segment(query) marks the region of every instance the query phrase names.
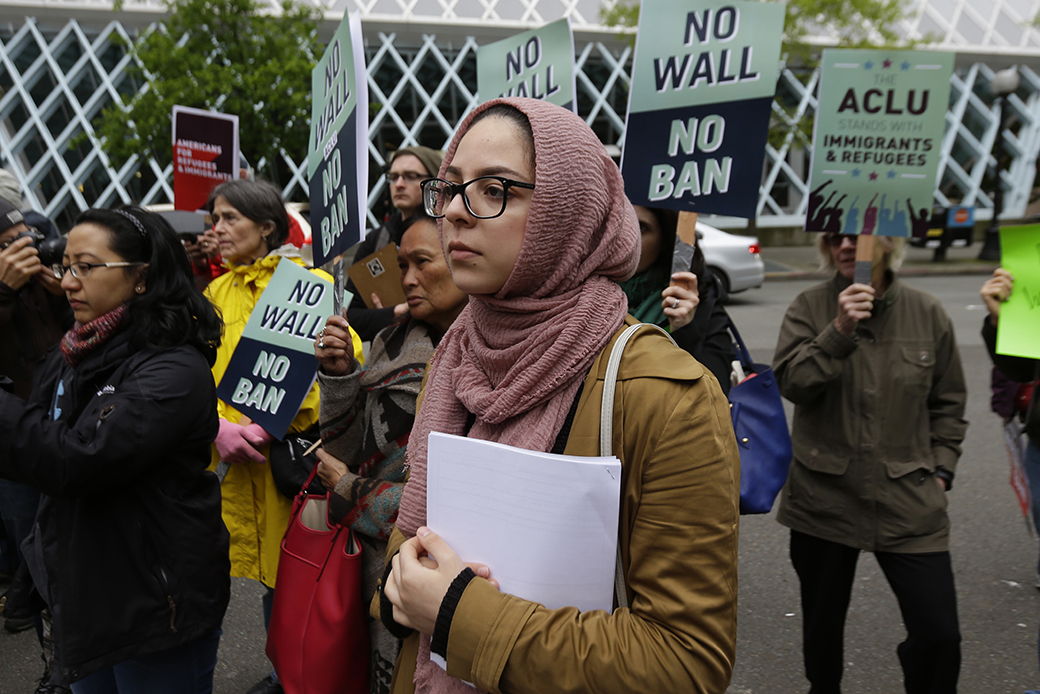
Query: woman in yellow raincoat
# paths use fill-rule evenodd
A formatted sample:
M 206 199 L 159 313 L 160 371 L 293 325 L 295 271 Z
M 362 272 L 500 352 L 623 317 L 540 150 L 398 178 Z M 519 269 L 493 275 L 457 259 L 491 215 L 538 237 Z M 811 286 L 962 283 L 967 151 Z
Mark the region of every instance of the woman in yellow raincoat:
M 216 187 L 208 201 L 218 248 L 229 270 L 208 286 L 205 293 L 221 314 L 226 327 L 212 372 L 216 383 L 221 379 L 256 304 L 281 261 L 304 264 L 292 246 L 283 245 L 288 237 L 288 224 L 283 199 L 275 187 L 264 181 L 233 180 Z M 222 483 L 222 515 L 230 535 L 231 575 L 259 581 L 269 589 L 264 598 L 265 625 L 269 622 L 281 542 L 288 523 L 292 501 L 278 491 L 269 467 L 269 445 L 275 438 L 223 400 L 218 400 L 219 432 L 213 446 L 211 469 L 226 468 Z M 303 432 L 319 422 L 319 389 L 315 382 L 290 426 L 290 432 Z M 250 691 L 273 693 L 282 691 L 273 674 Z M 356 359 L 363 360 L 360 338 L 351 330 Z M 325 279 L 332 280 L 328 274 L 320 270 L 310 270 Z

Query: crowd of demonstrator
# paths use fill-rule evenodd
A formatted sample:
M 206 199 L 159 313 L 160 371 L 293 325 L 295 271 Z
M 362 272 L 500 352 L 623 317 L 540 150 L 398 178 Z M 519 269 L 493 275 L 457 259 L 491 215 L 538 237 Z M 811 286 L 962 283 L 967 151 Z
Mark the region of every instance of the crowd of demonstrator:
M 707 271 L 699 247 L 689 270 L 671 271 L 677 214 L 630 205 L 618 168 L 586 124 L 571 112 L 540 101 L 513 98 L 488 101 L 466 116 L 444 154 L 425 147 L 403 147 L 390 157 L 387 177 L 395 212 L 364 241 L 357 257 L 397 243 L 404 303 L 369 309 L 361 298 L 327 321 L 314 345 L 318 377 L 291 424 L 290 432 L 324 441 L 313 460 L 330 496 L 329 520 L 353 528 L 362 545 L 364 599 L 370 606 L 371 692 L 724 692 L 736 658 L 739 456 L 727 402 L 734 353 L 721 284 Z M 8 630 L 37 627 L 48 667 L 37 692 L 150 694 L 210 692 L 232 575 L 262 582 L 265 622 L 270 620 L 280 547 L 292 503 L 268 464 L 279 440 L 215 394 L 256 302 L 281 262 L 304 265 L 279 191 L 262 181 L 236 180 L 217 186 L 207 202 L 213 228 L 186 247 L 162 217 L 134 206 L 87 210 L 79 216 L 57 258 L 46 260 L 17 203 L 0 202 L 0 373 L 0 507 L 9 543 L 0 570 L 15 574 L 4 609 Z M 965 432 L 965 384 L 950 320 L 937 300 L 898 281 L 899 242 L 878 238 L 876 260 L 885 270 L 875 286 L 854 283 L 856 237 L 827 232 L 818 247 L 834 277 L 798 295 L 783 320 L 773 365 L 782 394 L 794 404 L 794 460 L 778 506 L 801 589 L 805 669 L 813 694 L 840 692 L 845 618 L 859 552 L 873 552 L 899 601 L 908 634 L 897 650 L 908 693 L 954 693 L 960 666 L 960 642 L 946 506 Z M 609 354 L 620 332 L 640 322 L 659 326 L 640 328 L 619 361 L 612 448 L 623 464 L 618 541 L 623 594 L 614 612 L 553 609 L 499 591 L 493 566 L 467 564 L 426 523 L 427 435 L 436 431 L 581 457 L 599 455 L 600 405 Z M 997 317 L 1014 281 L 1001 270 L 982 289 L 991 312 L 982 333 L 991 349 Z M 1036 380 L 1035 364 L 994 356 L 1009 378 Z M 249 692 L 274 694 L 293 687 L 273 670 Z M 1034 420 L 1027 459 L 1040 470 Z

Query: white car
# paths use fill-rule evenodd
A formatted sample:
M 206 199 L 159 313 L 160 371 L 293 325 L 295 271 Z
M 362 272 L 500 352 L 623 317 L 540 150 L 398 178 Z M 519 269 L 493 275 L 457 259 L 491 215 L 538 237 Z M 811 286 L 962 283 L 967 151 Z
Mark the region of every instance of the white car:
M 761 249 L 757 237 L 736 235 L 728 233 L 701 222 L 697 222 L 696 227 L 698 240 L 705 257 L 707 266 L 719 280 L 728 293 L 736 293 L 747 289 L 760 287 L 764 282 L 764 264 L 761 258 Z

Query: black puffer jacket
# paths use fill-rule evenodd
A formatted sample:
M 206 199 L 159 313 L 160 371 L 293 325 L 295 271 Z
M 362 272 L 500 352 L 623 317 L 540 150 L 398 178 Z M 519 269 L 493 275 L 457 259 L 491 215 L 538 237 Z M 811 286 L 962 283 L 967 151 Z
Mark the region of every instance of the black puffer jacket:
M 0 476 L 34 486 L 44 493 L 33 534 L 25 547 L 35 584 L 53 612 L 55 636 L 63 673 L 71 681 L 136 656 L 164 650 L 200 637 L 220 626 L 230 595 L 228 533 L 221 519 L 219 482 L 206 468 L 218 426 L 215 389 L 206 359 L 193 347 L 133 351 L 125 334 L 113 338 L 73 370 L 55 348 L 40 368 L 30 403 L 0 392 Z

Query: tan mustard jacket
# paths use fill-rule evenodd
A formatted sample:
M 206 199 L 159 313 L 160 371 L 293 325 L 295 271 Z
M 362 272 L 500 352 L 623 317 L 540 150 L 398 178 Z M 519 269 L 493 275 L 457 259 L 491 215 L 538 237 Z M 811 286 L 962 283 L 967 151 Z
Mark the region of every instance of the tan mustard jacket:
M 515 694 L 673 692 L 696 693 L 725 692 L 734 664 L 736 629 L 739 457 L 726 400 L 715 378 L 703 366 L 656 331 L 646 327 L 629 343 L 621 360 L 614 412 L 613 448 L 623 463 L 620 540 L 630 608 L 581 613 L 575 608 L 552 609 L 497 591 L 488 581 L 477 578 L 470 583 L 459 602 L 450 631 L 447 653 L 448 674 L 469 681 L 483 691 Z M 599 455 L 599 414 L 606 364 L 617 333 L 594 363 L 582 391 L 565 450 L 569 455 Z M 418 638 L 414 635 L 404 642 L 392 685 L 393 694 L 412 692 Z M 405 538 L 395 528 L 387 555 L 394 556 Z M 629 315 L 626 325 L 637 323 Z
M 778 521 L 797 531 L 862 550 L 909 553 L 944 551 L 948 550 L 947 498 L 934 476 L 937 466 L 954 473 L 967 425 L 965 418 L 966 386 L 951 321 L 938 300 L 893 278 L 890 286 L 876 302 L 872 318 L 860 322 L 852 338 L 842 335 L 833 324 L 838 311 L 837 296 L 851 281 L 838 276 L 808 289 L 794 299 L 783 321 L 773 364 L 782 395 L 795 404 L 792 434 L 794 459 L 781 499 Z

